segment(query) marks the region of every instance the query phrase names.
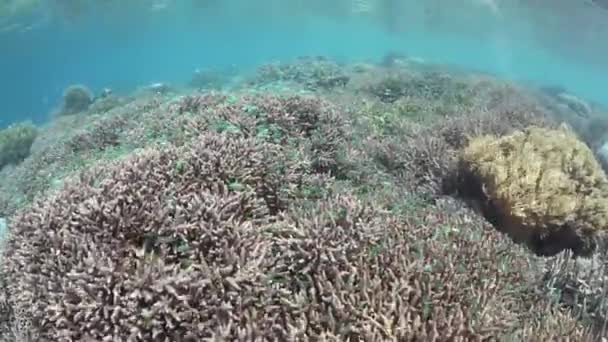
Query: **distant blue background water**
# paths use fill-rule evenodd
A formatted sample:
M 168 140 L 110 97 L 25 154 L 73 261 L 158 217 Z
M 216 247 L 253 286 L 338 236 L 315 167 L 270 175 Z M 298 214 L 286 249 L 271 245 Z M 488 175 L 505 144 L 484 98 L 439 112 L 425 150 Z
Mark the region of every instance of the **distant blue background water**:
M 249 68 L 274 60 L 286 60 L 303 55 L 323 55 L 350 60 L 379 59 L 389 50 L 397 50 L 429 61 L 450 63 L 490 72 L 509 78 L 532 80 L 564 86 L 580 96 L 608 105 L 607 71 L 600 66 L 577 63 L 503 33 L 468 38 L 434 35 L 421 31 L 391 34 L 371 24 L 345 20 L 338 22 L 320 19 L 316 21 L 296 19 L 249 22 L 245 19 L 232 22 L 219 18 L 208 18 L 194 23 L 188 20 L 169 20 L 160 17 L 150 19 L 136 25 L 128 21 L 121 23 L 88 22 L 70 25 L 60 24 L 26 32 L 0 35 L 0 126 L 28 118 L 40 123 L 48 118 L 48 112 L 60 102 L 63 89 L 72 83 L 83 83 L 95 91 L 108 87 L 120 91 L 128 91 L 135 87 L 152 82 L 167 81 L 172 83 L 187 82 L 196 67 L 220 67 L 234 64 L 242 68 Z

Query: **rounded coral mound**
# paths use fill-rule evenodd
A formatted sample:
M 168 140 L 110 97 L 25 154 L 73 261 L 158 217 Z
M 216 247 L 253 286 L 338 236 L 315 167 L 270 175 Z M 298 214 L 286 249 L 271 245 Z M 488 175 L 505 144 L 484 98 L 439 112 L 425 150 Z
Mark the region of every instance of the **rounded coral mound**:
M 93 102 L 93 96 L 90 90 L 86 86 L 77 84 L 68 87 L 64 90 L 63 97 L 63 106 L 61 110 L 61 115 L 68 115 L 86 111 L 90 106 Z
M 0 130 L 0 169 L 9 164 L 15 164 L 20 162 L 30 154 L 31 147 L 38 134 L 38 129 L 31 121 L 27 121 L 11 125 L 4 129 Z
M 464 172 L 463 191 L 482 199 L 481 206 L 486 217 L 494 224 L 518 241 L 527 243 L 538 255 L 554 255 L 565 249 L 570 249 L 577 255 L 589 256 L 595 249 L 598 233 L 608 228 L 608 180 L 591 150 L 568 129 L 548 129 L 532 127 L 504 137 L 483 136 L 472 140 L 462 153 L 462 163 Z

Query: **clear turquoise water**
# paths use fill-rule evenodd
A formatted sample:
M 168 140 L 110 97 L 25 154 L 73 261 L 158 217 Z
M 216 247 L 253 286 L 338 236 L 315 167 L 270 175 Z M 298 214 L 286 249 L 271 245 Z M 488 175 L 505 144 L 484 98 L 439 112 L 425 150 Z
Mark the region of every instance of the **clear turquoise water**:
M 124 13 L 120 18 L 97 20 L 89 18 L 73 23 L 49 23 L 26 32 L 8 32 L 0 35 L 0 99 L 1 103 L 0 126 L 21 119 L 45 120 L 50 109 L 58 103 L 63 89 L 71 83 L 83 83 L 96 90 L 106 87 L 125 91 L 150 82 L 187 82 L 196 67 L 236 65 L 245 69 L 274 60 L 285 60 L 302 55 L 322 55 L 349 60 L 380 59 L 388 50 L 397 50 L 430 62 L 448 63 L 493 73 L 506 78 L 561 85 L 579 96 L 608 105 L 608 92 L 605 85 L 608 74 L 608 59 L 603 62 L 608 43 L 593 37 L 601 34 L 603 14 L 596 11 L 584 10 L 562 18 L 535 16 L 521 17 L 521 10 L 514 5 L 496 17 L 486 10 L 470 13 L 457 6 L 447 9 L 424 29 L 420 11 L 406 11 L 396 18 L 403 32 L 388 32 L 376 21 L 354 18 L 339 20 L 298 16 L 294 13 L 261 17 L 257 13 L 247 17 L 242 15 L 225 17 L 184 11 L 136 16 Z M 585 32 L 573 32 L 593 18 L 595 27 L 584 27 Z M 539 37 L 543 37 L 543 42 L 533 41 Z

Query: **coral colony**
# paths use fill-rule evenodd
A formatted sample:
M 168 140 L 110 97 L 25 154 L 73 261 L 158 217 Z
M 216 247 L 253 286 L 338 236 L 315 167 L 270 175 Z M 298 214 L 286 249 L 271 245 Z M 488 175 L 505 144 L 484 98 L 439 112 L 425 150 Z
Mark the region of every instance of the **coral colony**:
M 602 257 L 608 214 L 608 180 L 595 155 L 608 140 L 596 123 L 607 119 L 602 110 L 568 94 L 569 101 L 579 106 L 558 106 L 565 97 L 532 90 L 484 75 L 450 72 L 449 68 L 409 63 L 407 57 L 394 55 L 401 63 L 338 64 L 327 58 L 311 57 L 263 66 L 252 76 L 214 75 L 212 70 L 198 71 L 188 89 L 158 83 L 128 96 L 104 89 L 98 97 L 81 84 L 66 89 L 63 104 L 47 124 L 20 123 L 0 131 L 0 218 L 9 230 L 3 242 L 0 272 L 0 341 L 239 341 L 270 340 L 293 341 L 454 341 L 517 340 L 521 341 L 594 340 L 606 319 L 603 270 L 589 265 Z

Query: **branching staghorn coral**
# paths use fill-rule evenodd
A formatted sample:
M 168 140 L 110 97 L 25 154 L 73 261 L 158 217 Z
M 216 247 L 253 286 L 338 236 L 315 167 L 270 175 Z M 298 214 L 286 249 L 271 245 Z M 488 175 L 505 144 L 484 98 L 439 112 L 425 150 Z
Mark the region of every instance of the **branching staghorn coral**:
M 324 57 L 318 57 L 302 56 L 289 63 L 275 63 L 262 65 L 257 69 L 255 75 L 247 82 L 253 85 L 261 85 L 270 84 L 274 82 L 294 82 L 301 85 L 310 90 L 327 90 L 339 87 L 343 87 L 348 83 L 350 78 L 337 63 Z
M 457 114 L 442 119 L 429 125 L 423 126 L 416 123 L 403 124 L 395 134 L 385 137 L 380 141 L 371 141 L 369 151 L 379 163 L 385 167 L 393 174 L 399 177 L 409 187 L 413 190 L 428 194 L 434 197 L 443 194 L 452 194 L 456 191 L 455 187 L 458 155 L 458 151 L 466 147 L 470 140 L 483 135 L 490 134 L 498 136 L 503 136 L 532 125 L 544 127 L 556 127 L 557 125 L 548 114 L 542 111 L 535 111 L 530 108 L 513 108 L 500 106 L 490 111 L 481 111 L 473 113 Z
M 596 240 L 608 226 L 608 180 L 592 152 L 573 132 L 566 128 L 553 130 L 531 127 L 501 138 L 486 136 L 476 138 L 464 149 L 461 160 L 465 176 L 465 188 L 477 183 L 486 215 L 491 215 L 494 223 L 518 240 L 525 242 L 539 255 L 553 255 L 565 249 L 571 249 L 577 255 L 589 256 L 596 247 Z
M 528 286 L 529 255 L 456 200 L 442 196 L 442 184 L 455 165 L 456 152 L 480 134 L 506 135 L 533 124 L 552 126 L 543 113 L 500 94 L 488 100 L 494 104 L 486 113 L 472 107 L 440 122 L 426 128 L 397 123 L 380 139 L 360 131 L 353 133 L 368 140 L 353 142 L 350 133 L 356 129 L 343 117 L 350 113 L 320 97 L 295 95 L 203 93 L 159 103 L 163 98 L 120 109 L 123 115 L 109 116 L 68 137 L 57 156 L 46 154 L 57 162 L 69 151 L 85 153 L 117 143 L 146 149 L 117 162 L 104 162 L 65 184 L 54 197 L 42 198 L 13 218 L 12 235 L 0 281 L 0 341 L 23 341 L 39 335 L 41 341 L 98 340 L 136 341 L 263 340 L 532 340 L 591 340 L 591 333 L 565 308 L 550 306 Z M 360 145 L 372 141 L 383 154 L 382 165 L 363 153 Z M 435 196 L 432 206 L 418 196 L 410 201 L 411 189 L 429 188 Z M 364 159 L 366 169 L 349 170 L 352 157 Z M 380 170 L 383 166 L 392 171 L 393 179 Z
M 217 299 L 218 310 L 233 295 L 228 291 L 225 298 L 204 298 L 205 294 L 218 295 L 219 287 L 244 286 L 254 278 L 245 275 L 241 280 L 232 265 L 246 259 L 245 251 L 256 252 L 258 243 L 254 236 L 247 238 L 254 228 L 266 223 L 275 198 L 280 196 L 278 187 L 287 185 L 284 179 L 289 172 L 278 174 L 272 168 L 281 159 L 273 156 L 272 147 L 249 140 L 223 138 L 212 135 L 202 138 L 188 150 L 167 149 L 163 151 L 150 150 L 129 158 L 115 166 L 91 171 L 78 182 L 69 185 L 55 197 L 16 218 L 5 252 L 16 257 L 3 263 L 2 278 L 7 280 L 6 288 L 12 313 L 12 328 L 19 328 L 18 323 L 22 319 L 30 322 L 41 337 L 52 340 L 89 338 L 100 339 L 109 335 L 118 338 L 132 337 L 138 340 L 155 340 L 167 338 L 202 338 L 206 330 L 203 323 L 211 324 L 212 310 L 206 318 L 192 310 L 199 304 L 211 305 Z M 25 266 L 33 272 L 24 278 L 19 276 Z M 223 285 L 214 282 L 229 274 L 236 279 L 226 279 Z M 51 217 L 44 214 L 45 210 L 56 211 Z M 109 173 L 105 181 L 97 181 L 105 173 Z M 110 299 L 119 293 L 125 293 L 124 297 Z M 32 224 L 43 229 L 37 233 Z M 233 305 L 238 305 L 238 297 L 234 297 Z M 111 317 L 104 314 L 107 310 L 113 312 Z
M 312 165 L 314 172 L 331 174 L 339 177 L 347 171 L 348 163 L 340 158 L 347 140 L 349 124 L 343 109 L 320 97 L 296 95 L 280 96 L 263 93 L 259 95 L 247 95 L 216 98 L 208 95 L 186 97 L 178 105 L 177 111 L 184 114 L 185 118 L 179 124 L 186 127 L 181 135 L 194 136 L 207 129 L 222 132 L 227 131 L 233 134 L 256 139 L 283 146 L 289 145 L 292 150 L 302 152 Z
M 284 340 L 313 339 L 340 340 L 433 339 L 480 340 L 517 330 L 525 319 L 526 293 L 515 291 L 511 285 L 522 280 L 520 271 L 526 266 L 525 260 L 495 253 L 505 242 L 465 209 L 450 212 L 441 208 L 424 208 L 395 216 L 347 194 L 329 196 L 310 208 L 294 207 L 272 213 L 267 199 L 279 193 L 274 185 L 289 186 L 289 175 L 273 171 L 273 164 L 282 162 L 273 145 L 245 138 L 209 133 L 188 146 L 143 151 L 122 161 L 83 173 L 79 181 L 67 184 L 59 194 L 15 216 L 0 277 L 3 281 L 0 293 L 7 299 L 2 324 L 3 338 L 28 336 L 50 341 L 89 340 L 145 341 L 222 339 L 231 340 L 274 339 Z M 585 332 L 577 327 L 579 336 Z

